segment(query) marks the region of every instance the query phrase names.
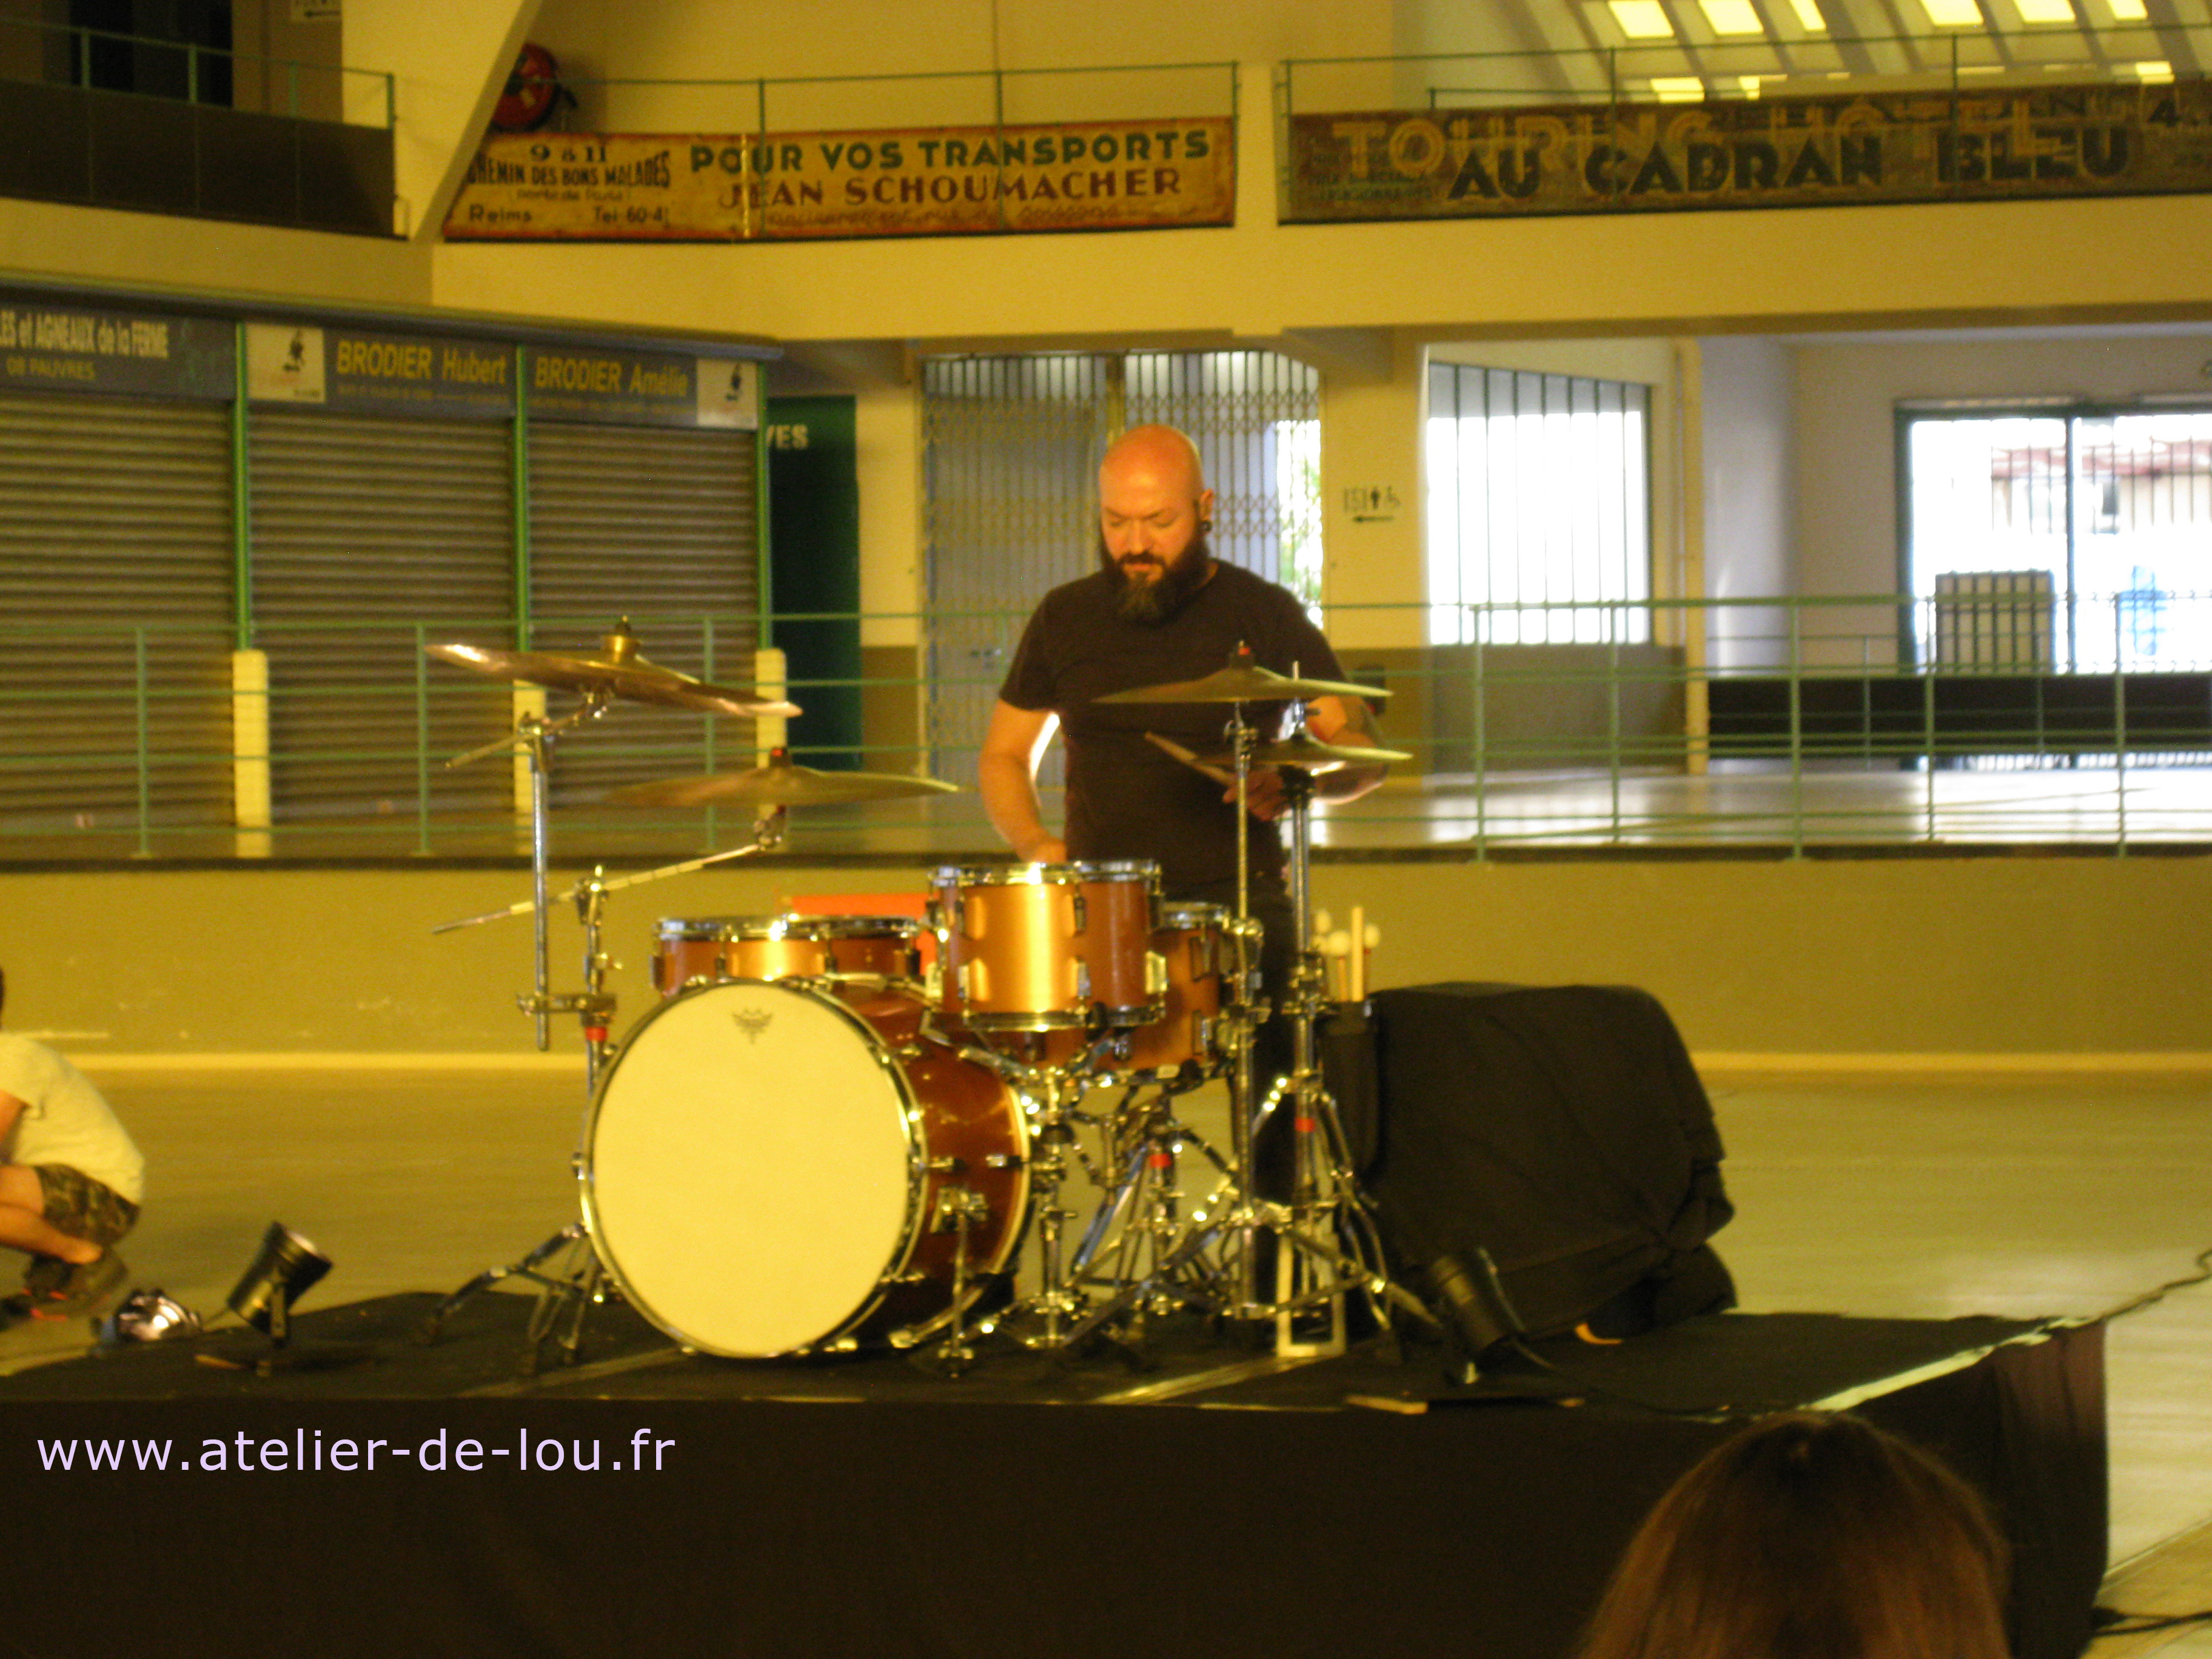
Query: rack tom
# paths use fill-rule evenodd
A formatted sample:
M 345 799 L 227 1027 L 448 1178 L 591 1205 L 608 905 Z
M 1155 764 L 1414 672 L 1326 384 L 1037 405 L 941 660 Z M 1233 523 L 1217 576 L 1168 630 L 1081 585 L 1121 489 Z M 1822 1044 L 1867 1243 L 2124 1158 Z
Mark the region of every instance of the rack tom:
M 878 975 L 887 979 L 912 979 L 918 975 L 920 922 L 903 917 L 783 915 L 776 915 L 662 919 L 658 925 L 653 981 L 663 997 L 673 997 L 690 984 L 743 979 L 771 981 L 838 975 Z
M 1194 1068 L 1199 1075 L 1212 1075 L 1231 1059 L 1219 1022 L 1224 1007 L 1247 1005 L 1256 994 L 1261 929 L 1257 921 L 1239 921 L 1228 907 L 1200 903 L 1164 904 L 1150 948 L 1164 969 L 1164 1013 L 1160 1018 L 1126 1031 L 1105 1052 L 1102 1071 L 1166 1078 Z M 1064 1031 L 1047 1037 L 1043 1057 L 1050 1064 L 1070 1065 L 1083 1053 L 1087 1039 L 1081 1034 Z M 1238 937 L 1247 941 L 1240 961 Z
M 1160 1018 L 1164 1010 L 1164 979 L 1150 950 L 1159 908 L 1158 866 L 1149 860 L 1002 866 L 945 866 L 934 872 L 933 912 L 939 944 L 941 1006 L 978 1030 L 1049 1031 L 1094 1026 L 1130 1027 Z

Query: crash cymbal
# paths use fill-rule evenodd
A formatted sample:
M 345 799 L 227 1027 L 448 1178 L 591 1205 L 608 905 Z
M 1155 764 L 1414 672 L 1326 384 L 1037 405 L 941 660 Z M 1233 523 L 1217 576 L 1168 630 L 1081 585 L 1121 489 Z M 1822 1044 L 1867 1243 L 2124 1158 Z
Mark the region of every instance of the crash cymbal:
M 1294 768 L 1317 775 L 1350 766 L 1383 765 L 1413 759 L 1411 753 L 1384 749 L 1329 744 L 1302 730 L 1287 738 L 1255 745 L 1251 757 L 1252 764 Z M 1196 763 L 1212 767 L 1234 767 L 1236 757 L 1232 750 L 1219 750 L 1195 756 Z
M 1142 687 L 1106 695 L 1095 700 L 1101 703 L 1133 703 L 1245 702 L 1297 700 L 1309 701 L 1320 697 L 1386 698 L 1389 694 L 1386 690 L 1340 682 L 1286 677 L 1255 664 L 1241 661 L 1196 680 Z
M 638 653 L 636 640 L 625 622 L 603 638 L 599 655 L 582 656 L 482 647 L 466 644 L 441 644 L 425 647 L 428 655 L 484 676 L 581 692 L 589 697 L 618 696 L 627 700 L 693 711 L 757 718 L 797 716 L 801 711 L 789 702 L 763 698 L 750 690 L 706 682 L 653 663 Z
M 720 803 L 787 806 L 848 804 L 957 792 L 957 786 L 928 778 L 912 775 L 824 771 L 793 763 L 779 749 L 769 763 L 741 772 L 672 779 L 623 787 L 609 793 L 604 799 L 609 805 L 685 807 Z

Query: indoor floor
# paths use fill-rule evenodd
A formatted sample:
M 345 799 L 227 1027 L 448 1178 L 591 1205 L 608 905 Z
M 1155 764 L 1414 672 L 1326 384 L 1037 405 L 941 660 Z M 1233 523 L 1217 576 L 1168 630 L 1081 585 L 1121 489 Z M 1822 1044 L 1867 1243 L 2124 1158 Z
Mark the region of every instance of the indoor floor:
M 2212 1080 L 1882 1079 L 1879 1081 L 1708 1078 L 1729 1153 L 1724 1173 L 1739 1213 L 1717 1240 L 1748 1309 L 1914 1316 L 2098 1315 L 2192 1271 L 2192 1258 L 2212 1244 Z M 99 1079 L 149 1158 L 149 1201 L 126 1252 L 135 1285 L 161 1286 L 203 1313 L 214 1314 L 272 1218 L 307 1233 L 337 1264 L 309 1305 L 456 1285 L 485 1266 L 517 1257 L 575 1215 L 568 1165 L 583 1115 L 576 1077 L 550 1066 L 483 1070 L 229 1069 L 215 1056 L 190 1069 L 104 1071 Z M 2212 1599 L 2212 1285 L 2192 1286 L 2112 1322 L 2108 1343 L 2112 1563 L 2135 1571 L 2107 1595 L 2132 1610 L 2184 1611 Z M 0 1369 L 12 1370 L 82 1348 L 79 1326 L 24 1328 L 0 1337 Z M 2212 1653 L 2212 1635 L 2201 1630 L 2100 1643 L 2099 1653 Z

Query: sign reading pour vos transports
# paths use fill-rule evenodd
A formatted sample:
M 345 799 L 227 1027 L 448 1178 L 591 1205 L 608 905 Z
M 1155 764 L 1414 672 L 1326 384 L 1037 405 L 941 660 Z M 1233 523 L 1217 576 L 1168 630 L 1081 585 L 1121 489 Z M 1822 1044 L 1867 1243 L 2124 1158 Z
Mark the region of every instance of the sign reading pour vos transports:
M 1234 222 L 1233 124 L 1225 117 L 1152 121 L 752 135 L 514 134 L 487 137 L 449 214 L 444 234 L 450 240 L 738 240 L 960 234 L 1226 225 Z
M 1571 105 L 1468 111 L 1314 113 L 1291 117 L 1286 222 L 1478 216 L 2212 191 L 2212 86 L 2193 82 L 2170 84 L 2059 86 L 2017 90 L 1780 96 L 1692 104 Z

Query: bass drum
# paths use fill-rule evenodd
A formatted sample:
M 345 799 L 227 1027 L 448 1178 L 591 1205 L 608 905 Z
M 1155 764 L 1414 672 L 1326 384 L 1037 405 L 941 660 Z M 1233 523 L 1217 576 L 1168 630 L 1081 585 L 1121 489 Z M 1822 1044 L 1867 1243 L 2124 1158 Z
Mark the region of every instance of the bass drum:
M 923 1340 L 954 1313 L 963 1212 L 968 1216 L 964 1305 L 1012 1268 L 1029 1210 L 1026 1129 L 1019 1103 L 1002 1078 L 922 1035 L 923 1004 L 890 994 L 855 1006 L 802 982 L 737 981 L 692 988 L 647 1013 L 611 1065 L 592 1109 L 580 1173 L 584 1215 L 599 1261 L 638 1312 L 686 1346 L 721 1356 L 761 1358 Z

